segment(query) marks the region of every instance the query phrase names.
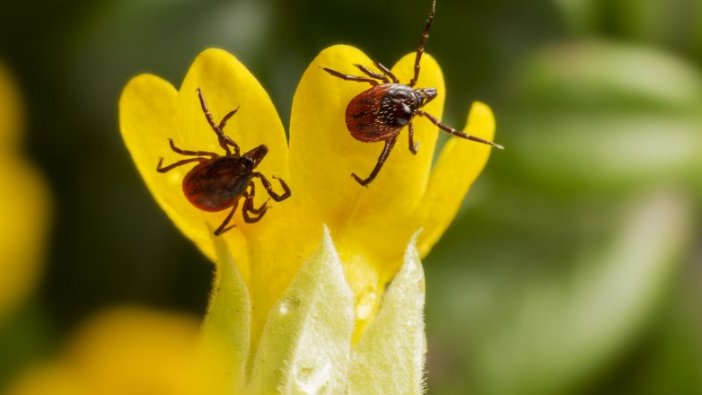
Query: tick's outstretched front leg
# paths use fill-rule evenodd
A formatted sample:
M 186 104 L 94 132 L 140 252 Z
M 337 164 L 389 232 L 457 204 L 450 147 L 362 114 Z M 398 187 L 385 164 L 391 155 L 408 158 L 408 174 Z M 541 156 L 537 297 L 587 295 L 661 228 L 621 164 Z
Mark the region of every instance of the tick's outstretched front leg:
M 198 157 L 186 159 L 179 161 L 167 166 L 163 167 L 163 158 L 159 158 L 156 170 L 161 173 L 165 173 L 177 167 L 191 163 L 196 162 L 202 163 L 207 161 L 207 159 L 201 157 L 206 156 L 213 159 L 219 156 L 215 153 L 204 151 L 198 151 L 184 150 L 176 147 L 172 139 L 169 138 L 169 144 L 171 149 L 178 154 L 192 156 L 196 156 Z
M 354 173 L 352 173 L 352 177 L 360 184 L 363 186 L 366 186 L 375 179 L 377 175 L 383 166 L 392 149 L 394 146 L 398 136 L 395 136 L 385 141 L 385 145 L 380 155 L 374 168 L 370 174 L 366 179 L 362 179 Z
M 168 139 L 171 150 L 175 152 L 182 155 L 197 156 L 207 156 L 213 159 L 219 156 L 218 154 L 212 152 L 204 151 L 197 151 L 187 150 L 181 149 L 175 146 L 173 139 L 170 138 Z
M 399 79 L 391 72 L 391 70 L 381 63 L 376 61 L 375 64 L 381 71 L 391 79 L 393 83 L 399 83 Z
M 160 158 L 156 170 L 161 173 L 165 173 L 177 167 L 191 163 L 198 162 L 202 163 L 207 161 L 207 159 L 198 157 L 196 158 L 185 159 L 164 167 L 162 167 L 163 162 L 163 158 Z
M 346 74 L 324 67 L 323 68 L 325 71 L 334 76 L 340 78 L 344 80 L 360 82 L 365 82 L 369 83 L 374 86 L 378 85 L 379 83 L 378 81 L 372 78 L 366 77 L 357 76 Z
M 421 58 L 425 50 L 426 43 L 429 37 L 429 35 L 435 15 L 436 7 L 436 0 L 433 0 L 432 3 L 431 10 L 422 33 L 416 53 L 414 67 L 414 74 L 408 85 L 411 87 L 414 87 L 419 77 L 420 70 L 420 66 Z
M 381 81 L 385 83 L 389 83 L 390 81 L 386 75 L 379 73 L 373 71 L 360 64 L 356 64 L 355 66 L 362 72 L 368 76 L 368 77 Z
M 203 112 L 208 123 L 212 129 L 217 134 L 219 143 L 227 155 L 231 155 L 231 151 L 229 147 L 233 147 L 236 155 L 240 157 L 240 148 L 230 137 L 224 134 L 223 130 L 229 118 L 230 118 L 238 111 L 238 107 L 224 116 L 219 125 L 215 124 L 213 117 L 209 110 L 205 99 L 201 89 L 197 88 L 196 90 L 201 106 Z
M 228 120 L 235 114 L 236 114 L 239 109 L 239 106 L 225 115 L 218 126 L 218 128 L 221 132 L 221 135 L 218 135 L 220 140 L 220 145 L 225 144 L 231 146 L 234 150 L 234 154 L 241 157 L 240 148 L 237 143 L 223 132 L 225 126 Z

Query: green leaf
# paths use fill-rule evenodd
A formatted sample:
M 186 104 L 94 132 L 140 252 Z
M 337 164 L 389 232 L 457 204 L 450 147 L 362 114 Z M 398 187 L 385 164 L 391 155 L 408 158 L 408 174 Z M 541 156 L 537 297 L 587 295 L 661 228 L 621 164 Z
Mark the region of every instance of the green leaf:
M 450 341 L 457 343 L 462 336 L 471 379 L 468 383 L 471 393 L 486 395 L 532 395 L 564 394 L 588 384 L 622 356 L 652 320 L 664 293 L 670 289 L 672 276 L 683 262 L 680 255 L 687 248 L 692 231 L 693 209 L 688 196 L 676 191 L 651 191 L 628 204 L 625 217 L 611 209 L 588 214 L 588 223 L 578 225 L 550 223 L 565 233 L 564 240 L 578 238 L 579 253 L 564 253 L 561 241 L 534 227 L 532 236 L 525 234 L 520 226 L 515 238 L 501 238 L 483 242 L 489 245 L 481 250 L 478 243 L 469 245 L 475 264 L 456 262 L 455 269 L 444 277 L 430 279 L 445 284 L 433 296 L 451 307 L 431 306 L 433 330 L 450 332 Z M 595 236 L 590 231 L 579 233 L 572 229 L 592 225 Z M 465 386 L 464 375 L 459 375 L 457 385 Z M 612 218 L 599 226 L 593 224 L 604 220 L 603 216 Z M 435 267 L 452 263 L 434 261 Z M 514 229 L 500 229 L 503 234 Z M 519 245 L 519 239 L 526 239 L 526 243 Z M 574 218 L 564 216 L 562 222 Z M 466 249 L 466 240 L 459 245 Z M 481 264 L 491 259 L 489 266 Z
M 386 292 L 377 316 L 367 329 L 359 343 L 353 351 L 350 378 L 350 394 L 423 394 L 423 384 L 426 348 L 427 348 L 424 324 L 425 283 L 423 270 L 416 247 L 417 232 L 407 248 L 403 265 Z
M 696 113 L 702 97 L 702 77 L 694 64 L 662 50 L 627 44 L 621 44 L 607 41 L 579 40 L 552 45 L 534 53 L 523 65 L 515 85 L 515 100 L 526 109 L 555 115 L 554 110 L 564 111 L 587 115 L 596 115 L 593 111 L 618 113 L 624 111 L 645 112 L 650 111 L 680 113 Z
M 695 66 L 662 51 L 634 46 L 592 41 L 577 41 L 549 47 L 538 53 L 527 62 L 515 87 L 517 101 L 504 120 L 504 144 L 510 148 L 510 155 L 497 157 L 494 163 L 511 178 L 516 174 L 524 177 L 530 188 L 572 191 L 578 193 L 601 189 L 618 192 L 630 192 L 633 188 L 642 190 L 674 180 L 683 184 L 700 177 L 702 166 L 702 118 L 699 111 L 702 106 L 702 76 Z
M 350 341 L 354 324 L 353 307 L 353 295 L 347 283 L 341 263 L 327 229 L 325 229 L 320 248 L 301 268 L 289 288 L 272 310 L 265 325 L 253 365 L 247 394 L 268 394 L 272 393 L 295 394 L 345 394 L 350 356 Z
M 679 196 L 670 192 L 652 193 L 635 204 L 629 216 L 620 227 L 617 235 L 608 247 L 599 252 L 582 257 L 583 261 L 575 283 L 559 296 L 547 293 L 542 294 L 543 298 L 525 302 L 525 309 L 530 309 L 532 316 L 522 334 L 527 340 L 521 363 L 530 367 L 523 372 L 530 376 L 521 378 L 534 385 L 534 393 L 559 393 L 556 388 L 584 380 L 625 349 L 646 324 L 680 262 L 679 256 L 686 243 L 690 225 L 690 206 Z M 511 339 L 507 341 L 502 346 L 510 347 Z
M 220 237 L 213 237 L 217 254 L 217 272 L 207 314 L 203 326 L 203 338 L 207 345 L 225 350 L 222 354 L 227 356 L 226 369 L 232 388 L 242 388 L 245 378 L 245 371 L 250 344 L 251 305 L 246 285 L 241 277 L 225 242 Z
M 578 192 L 600 189 L 629 192 L 632 188 L 643 189 L 671 180 L 682 182 L 698 177 L 702 164 L 702 157 L 699 153 L 702 148 L 702 117 L 676 115 L 642 114 L 601 114 L 588 118 L 587 114 L 566 116 L 562 115 L 547 118 L 525 117 L 519 123 L 519 132 L 512 138 L 513 156 L 509 161 L 512 172 L 522 172 L 531 183 L 561 190 L 572 190 Z
M 560 11 L 565 24 L 571 32 L 581 34 L 586 34 L 594 29 L 596 25 L 597 15 L 597 3 L 590 0 L 553 0 L 554 4 Z

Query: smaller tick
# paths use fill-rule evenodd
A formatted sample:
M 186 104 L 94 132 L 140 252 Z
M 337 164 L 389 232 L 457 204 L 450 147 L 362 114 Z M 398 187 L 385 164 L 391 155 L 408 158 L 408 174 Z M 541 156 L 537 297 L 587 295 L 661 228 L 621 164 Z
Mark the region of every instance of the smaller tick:
M 231 208 L 224 220 L 213 233 L 218 236 L 234 227 L 235 225 L 228 226 L 238 206 L 240 199 L 244 199 L 242 214 L 244 221 L 248 223 L 258 222 L 266 213 L 268 200 L 258 207 L 254 207 L 255 186 L 253 179 L 258 178 L 270 197 L 277 203 L 291 197 L 291 190 L 284 180 L 274 176 L 279 182 L 283 190 L 282 195 L 273 191 L 271 182 L 262 174 L 254 170 L 261 162 L 268 152 L 267 146 L 262 144 L 241 155 L 239 145 L 223 132 L 227 121 L 238 111 L 238 107 L 225 115 L 219 124 L 215 124 L 200 88 L 196 89 L 205 118 L 217 136 L 219 144 L 226 154 L 222 155 L 213 152 L 184 150 L 176 147 L 172 139 L 168 139 L 171 150 L 181 155 L 191 157 L 163 167 L 163 157 L 159 160 L 156 171 L 165 173 L 175 168 L 192 163 L 199 163 L 185 175 L 182 184 L 183 191 L 188 201 L 196 207 L 206 212 L 218 212 Z
M 407 125 L 409 137 L 409 149 L 412 154 L 417 154 L 418 145 L 414 140 L 414 131 L 412 121 L 415 116 L 422 116 L 442 130 L 456 136 L 502 149 L 501 145 L 466 133 L 444 124 L 436 117 L 421 109 L 438 95 L 436 88 L 414 88 L 419 78 L 421 57 L 424 52 L 435 14 L 436 0 L 432 0 L 431 10 L 422 33 L 416 53 L 414 65 L 414 75 L 408 84 L 402 84 L 388 68 L 379 62 L 373 62 L 380 72 L 373 71 L 361 64 L 355 65 L 365 76 L 349 75 L 326 67 L 322 68 L 333 76 L 349 81 L 369 83 L 373 86 L 355 96 L 347 105 L 345 117 L 347 127 L 351 135 L 356 139 L 363 142 L 373 142 L 384 141 L 385 145 L 370 175 L 364 179 L 352 172 L 352 177 L 361 185 L 366 186 L 374 180 L 391 152 L 402 129 Z

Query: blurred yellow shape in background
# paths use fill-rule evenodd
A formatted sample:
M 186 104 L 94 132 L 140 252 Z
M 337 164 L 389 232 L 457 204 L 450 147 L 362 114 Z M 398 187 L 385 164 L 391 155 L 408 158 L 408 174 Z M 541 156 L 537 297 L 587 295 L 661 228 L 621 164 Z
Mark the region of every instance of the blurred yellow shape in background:
M 58 358 L 26 372 L 8 391 L 8 395 L 98 395 L 216 395 L 223 394 L 232 395 L 232 391 L 226 391 L 221 360 L 215 350 L 202 346 L 198 321 L 189 317 L 173 314 L 130 308 L 121 308 L 99 314 L 76 333 Z
M 43 179 L 34 167 L 26 161 L 21 152 L 19 145 L 22 128 L 22 109 L 17 89 L 7 71 L 0 64 L 0 192 L 0 249 L 0 322 L 23 302 L 32 291 L 41 271 L 50 207 L 48 190 Z

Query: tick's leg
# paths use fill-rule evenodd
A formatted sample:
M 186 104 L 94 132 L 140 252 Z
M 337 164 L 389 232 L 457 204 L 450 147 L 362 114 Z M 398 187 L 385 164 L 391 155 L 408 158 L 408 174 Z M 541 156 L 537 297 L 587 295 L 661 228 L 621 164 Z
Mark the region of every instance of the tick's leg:
M 435 16 L 436 0 L 433 0 L 431 10 L 422 33 L 416 53 L 414 68 L 414 75 L 408 84 L 410 87 L 414 87 L 418 79 L 420 70 L 420 63 L 422 55 L 425 50 L 425 46 L 428 39 L 434 17 Z
M 240 199 L 235 199 L 232 207 L 229 213 L 225 218 L 224 220 L 214 232 L 214 236 L 218 236 L 222 234 L 235 227 L 235 225 L 227 226 L 233 217 L 238 205 L 238 200 Z
M 231 156 L 231 151 L 229 147 L 230 146 L 234 147 L 237 156 L 240 156 L 240 151 L 238 145 L 228 136 L 223 134 L 219 135 L 218 136 L 218 142 L 225 152 L 227 156 Z
M 255 223 L 261 220 L 267 211 L 268 207 L 264 204 L 260 213 L 261 214 L 255 214 L 253 209 L 250 207 L 254 204 L 246 204 L 253 199 L 246 199 L 244 208 L 242 212 L 245 223 Z M 254 215 L 249 214 L 254 212 Z
M 249 186 L 250 186 L 250 190 L 247 194 L 251 196 L 251 203 L 250 207 L 248 211 L 257 215 L 262 213 L 263 212 L 267 211 L 267 204 L 270 199 L 271 198 L 267 199 L 266 200 L 259 208 L 254 208 L 253 205 L 254 202 L 253 199 L 255 196 L 255 185 L 253 181 L 250 181 Z
M 236 114 L 240 107 L 237 108 L 225 115 L 218 126 L 218 128 L 221 132 L 224 137 L 224 142 L 232 147 L 236 156 L 240 156 L 240 149 L 237 143 L 233 141 L 230 137 L 224 134 L 224 128 L 228 120 L 235 114 Z M 221 140 L 219 144 L 222 144 Z
M 362 179 L 354 173 L 352 173 L 352 177 L 360 184 L 363 186 L 366 186 L 375 179 L 395 144 L 398 136 L 395 136 L 385 141 L 385 145 L 380 155 L 374 168 L 370 174 L 366 179 Z
M 374 86 L 378 85 L 378 81 L 374 79 L 346 74 L 341 73 L 337 71 L 324 67 L 323 69 L 333 76 L 346 80 L 350 81 L 363 82 L 367 82 Z
M 198 162 L 202 163 L 207 161 L 207 159 L 198 157 L 196 158 L 185 159 L 164 167 L 162 167 L 163 158 L 160 158 L 156 170 L 161 173 L 165 173 L 177 167 L 194 162 Z
M 376 67 L 377 67 L 395 83 L 399 83 L 399 79 L 391 72 L 391 70 L 379 62 L 375 62 Z
M 391 81 L 383 74 L 374 72 L 370 70 L 364 66 L 360 64 L 356 64 L 355 66 L 362 72 L 368 76 L 375 79 L 382 81 L 385 83 L 389 83 Z
M 229 145 L 236 144 L 230 137 L 226 136 L 220 128 L 214 122 L 213 117 L 210 113 L 203 94 L 199 86 L 196 90 L 202 109 L 208 123 L 212 129 L 217 135 L 219 144 L 224 150 L 227 155 L 231 155 L 231 151 Z M 227 114 L 223 120 L 226 125 L 226 119 L 232 115 Z
M 256 177 L 260 179 L 263 186 L 266 190 L 272 199 L 277 202 L 283 201 L 291 196 L 291 190 L 285 181 L 279 177 L 273 176 L 271 177 L 278 180 L 284 192 L 280 195 L 273 191 L 271 182 L 262 174 L 258 172 L 253 172 L 251 177 Z
M 215 123 L 206 103 L 204 96 L 199 86 L 196 90 L 201 106 L 203 112 L 205 116 L 207 121 L 213 130 L 219 135 L 221 131 Z
M 409 146 L 409 149 L 412 154 L 416 155 L 417 153 L 418 145 L 414 140 L 414 130 L 412 122 L 409 122 L 408 125 Z
M 244 206 L 242 212 L 243 218 L 246 223 L 254 223 L 259 221 L 264 216 L 268 209 L 267 205 L 267 201 L 262 204 L 259 208 L 254 208 L 254 189 L 252 184 L 250 184 L 252 187 L 252 193 L 244 193 L 245 199 Z
M 218 126 L 219 130 L 223 131 L 227 121 L 234 115 L 238 112 L 239 108 L 237 105 L 237 108 L 236 108 L 225 115 L 220 122 Z
M 208 156 L 214 159 L 215 158 L 219 156 L 218 154 L 210 152 L 204 151 L 200 151 L 184 150 L 177 147 L 175 145 L 173 140 L 169 138 L 169 144 L 171 149 L 175 152 L 182 155 L 199 156 Z
M 432 115 L 420 110 L 415 113 L 426 118 L 435 125 L 441 129 L 449 133 L 458 137 L 473 141 L 478 142 L 489 145 L 499 149 L 504 149 L 503 146 L 476 136 L 473 136 L 444 124 Z
M 251 203 L 248 210 L 250 212 L 258 215 L 267 210 L 267 204 L 270 199 L 268 199 L 258 208 L 254 208 L 253 205 L 253 200 L 255 196 L 255 183 L 251 180 L 248 185 L 250 189 L 243 195 L 246 196 L 251 196 Z

